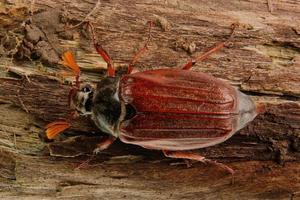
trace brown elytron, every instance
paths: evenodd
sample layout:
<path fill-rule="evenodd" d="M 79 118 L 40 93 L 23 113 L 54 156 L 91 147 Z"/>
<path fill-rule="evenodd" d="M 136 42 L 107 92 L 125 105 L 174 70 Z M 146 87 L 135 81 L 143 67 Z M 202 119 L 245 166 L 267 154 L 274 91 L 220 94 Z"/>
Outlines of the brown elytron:
<path fill-rule="evenodd" d="M 123 76 L 120 82 L 120 96 L 125 103 L 133 105 L 137 113 L 132 119 L 121 122 L 121 133 L 120 137 L 122 141 L 135 144 L 154 149 L 181 150 L 195 149 L 210 146 L 223 141 L 238 129 L 238 115 L 239 111 L 237 94 L 239 92 L 229 85 L 207 74 L 183 70 L 158 69 L 158 70 L 147 71 Z"/>

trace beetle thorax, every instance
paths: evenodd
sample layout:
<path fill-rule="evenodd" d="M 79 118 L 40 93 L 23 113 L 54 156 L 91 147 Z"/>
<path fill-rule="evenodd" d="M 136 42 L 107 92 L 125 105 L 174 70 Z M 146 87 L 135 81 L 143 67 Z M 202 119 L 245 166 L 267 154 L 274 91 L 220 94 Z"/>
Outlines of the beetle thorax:
<path fill-rule="evenodd" d="M 93 96 L 92 118 L 95 123 L 101 131 L 108 133 L 116 137 L 120 136 L 119 135 L 119 131 L 120 123 L 124 117 L 126 112 L 124 103 L 119 99 L 119 78 L 110 77 L 106 77 L 98 83 Z"/>
<path fill-rule="evenodd" d="M 83 85 L 77 92 L 72 99 L 72 107 L 75 108 L 79 115 L 91 115 L 92 119 L 99 129 L 104 132 L 112 135 L 118 137 L 119 133 L 119 129 L 120 123 L 123 119 L 126 113 L 124 104 L 119 98 L 119 79 L 111 77 L 106 77 L 98 83 L 96 87 L 89 84 Z"/>

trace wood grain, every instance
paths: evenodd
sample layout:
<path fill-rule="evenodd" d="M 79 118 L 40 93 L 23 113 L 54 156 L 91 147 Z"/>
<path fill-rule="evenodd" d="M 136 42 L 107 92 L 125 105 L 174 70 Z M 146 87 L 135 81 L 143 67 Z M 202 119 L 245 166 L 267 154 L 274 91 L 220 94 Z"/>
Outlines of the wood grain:
<path fill-rule="evenodd" d="M 62 52 L 69 50 L 73 51 L 82 70 L 82 81 L 95 83 L 105 76 L 105 63 L 95 52 L 87 29 L 84 24 L 74 29 L 67 29 L 81 22 L 95 6 L 97 1 L 88 0 L 82 1 L 53 0 L 31 1 L 0 1 L 0 181 L 0 197 L 6 199 L 96 199 L 296 199 L 300 198 L 300 50 L 300 2 L 296 0 L 282 1 L 253 0 L 249 1 L 159 0 L 126 1 L 114 0 L 102 0 L 98 7 L 88 17 L 95 27 L 97 39 L 112 57 L 120 75 L 126 71 L 127 66 L 135 52 L 142 47 L 147 37 L 146 21 L 153 20 L 158 24 L 152 31 L 152 40 L 146 53 L 136 64 L 137 71 L 165 67 L 181 67 L 192 57 L 202 53 L 227 37 L 230 32 L 230 24 L 238 22 L 240 25 L 230 44 L 207 60 L 194 66 L 192 70 L 205 72 L 227 81 L 253 97 L 254 101 L 266 103 L 266 112 L 258 117 L 248 126 L 225 143 L 209 148 L 198 150 L 202 155 L 226 163 L 236 171 L 234 179 L 217 167 L 195 163 L 189 169 L 179 161 L 164 158 L 161 152 L 148 150 L 135 146 L 123 144 L 119 141 L 91 161 L 88 167 L 76 169 L 78 165 L 88 159 L 98 140 L 106 136 L 98 131 L 88 118 L 75 119 L 73 128 L 54 142 L 47 143 L 43 141 L 44 137 L 43 128 L 47 122 L 64 117 L 70 112 L 67 103 L 71 77 L 62 77 L 63 68 L 59 63 Z"/>

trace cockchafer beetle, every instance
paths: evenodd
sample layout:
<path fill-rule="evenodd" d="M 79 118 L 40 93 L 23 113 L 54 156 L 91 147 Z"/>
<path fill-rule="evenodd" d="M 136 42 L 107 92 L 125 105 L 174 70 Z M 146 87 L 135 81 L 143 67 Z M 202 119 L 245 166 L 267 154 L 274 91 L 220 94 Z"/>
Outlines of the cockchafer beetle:
<path fill-rule="evenodd" d="M 133 65 L 146 49 L 151 37 L 150 31 L 153 23 L 149 21 L 149 36 L 145 46 L 136 53 L 128 68 L 128 73 L 120 77 L 115 77 L 115 69 L 111 59 L 101 45 L 95 42 L 94 31 L 90 24 L 93 36 L 95 49 L 107 64 L 107 76 L 98 83 L 96 89 L 88 84 L 80 86 L 79 82 L 80 70 L 70 51 L 63 55 L 63 64 L 74 72 L 76 79 L 75 87 L 70 91 L 70 101 L 80 115 L 89 115 L 100 130 L 111 135 L 109 138 L 99 144 L 95 152 L 105 149 L 118 137 L 122 142 L 138 145 L 150 149 L 162 150 L 166 157 L 190 159 L 215 164 L 233 173 L 232 169 L 223 164 L 207 159 L 198 154 L 187 151 L 212 146 L 225 141 L 255 118 L 262 106 L 256 106 L 249 96 L 244 94 L 227 83 L 208 74 L 190 71 L 191 67 L 197 62 L 205 60 L 208 56 L 224 47 L 233 34 L 236 26 L 232 25 L 230 37 L 225 41 L 220 43 L 207 52 L 191 60 L 180 69 L 157 69 L 133 73 Z M 46 126 L 46 135 L 50 139 L 71 126 L 70 120 L 52 122 Z"/>

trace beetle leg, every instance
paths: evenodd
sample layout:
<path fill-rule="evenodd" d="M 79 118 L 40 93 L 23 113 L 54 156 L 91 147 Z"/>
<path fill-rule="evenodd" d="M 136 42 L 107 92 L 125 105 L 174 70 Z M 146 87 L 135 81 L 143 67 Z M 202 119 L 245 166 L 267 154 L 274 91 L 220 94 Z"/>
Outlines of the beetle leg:
<path fill-rule="evenodd" d="M 95 43 L 94 46 L 99 55 L 100 55 L 107 64 L 107 75 L 111 77 L 114 77 L 115 75 L 115 69 L 113 65 L 112 61 L 108 54 L 99 43 Z"/>
<path fill-rule="evenodd" d="M 190 168 L 192 165 L 192 160 L 187 159 L 183 159 L 183 161 L 182 162 L 178 161 L 180 162 L 171 163 L 170 165 L 174 166 L 179 165 L 184 165 L 188 168 Z"/>
<path fill-rule="evenodd" d="M 218 166 L 219 167 L 224 169 L 229 172 L 229 173 L 233 175 L 234 174 L 234 170 L 224 164 L 220 163 L 217 162 L 206 158 L 196 153 L 180 151 L 173 151 L 163 150 L 163 152 L 166 157 L 175 158 L 179 158 L 193 160 L 199 161 L 203 163 L 207 163 Z"/>
<path fill-rule="evenodd" d="M 137 52 L 134 55 L 131 62 L 129 64 L 127 73 L 130 74 L 132 71 L 134 67 L 134 65 L 144 52 L 146 51 L 151 40 L 151 31 L 152 27 L 156 24 L 152 21 L 148 21 L 147 24 L 149 25 L 148 34 L 148 38 L 146 42 L 142 48 Z"/>
<path fill-rule="evenodd" d="M 97 42 L 96 43 L 96 38 L 94 29 L 93 25 L 89 22 L 87 22 L 87 24 L 90 28 L 93 42 L 93 44 L 97 52 L 107 64 L 107 75 L 111 77 L 114 77 L 115 75 L 115 68 L 114 68 L 112 60 L 108 54 L 101 45 Z"/>
<path fill-rule="evenodd" d="M 191 67 L 197 63 L 197 62 L 202 61 L 206 59 L 212 54 L 218 51 L 224 47 L 229 41 L 233 36 L 235 30 L 238 25 L 239 24 L 232 24 L 231 27 L 231 32 L 229 38 L 225 41 L 220 43 L 208 51 L 203 54 L 202 54 L 198 56 L 194 59 L 192 59 L 187 63 L 184 65 L 182 69 L 184 70 L 188 70 L 192 68 Z"/>
<path fill-rule="evenodd" d="M 97 144 L 97 147 L 93 150 L 93 154 L 90 158 L 83 162 L 79 164 L 76 168 L 77 169 L 79 169 L 87 167 L 91 161 L 95 158 L 97 154 L 106 149 L 116 140 L 116 138 L 112 136 L 108 136 L 110 137 L 104 139 L 104 140 Z"/>
<path fill-rule="evenodd" d="M 116 137 L 110 136 L 109 137 L 97 144 L 97 146 L 93 151 L 94 154 L 97 154 L 106 149 L 116 140 Z"/>
<path fill-rule="evenodd" d="M 192 66 L 196 64 L 198 61 L 202 61 L 209 57 L 209 56 L 215 52 L 216 52 L 224 47 L 225 43 L 226 42 L 222 42 L 205 53 L 200 55 L 200 56 L 195 59 L 190 60 L 187 64 L 184 65 L 182 69 L 184 70 L 188 70 L 192 68 Z"/>

